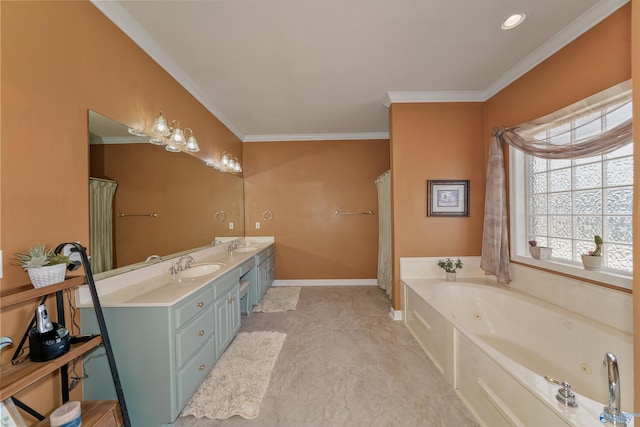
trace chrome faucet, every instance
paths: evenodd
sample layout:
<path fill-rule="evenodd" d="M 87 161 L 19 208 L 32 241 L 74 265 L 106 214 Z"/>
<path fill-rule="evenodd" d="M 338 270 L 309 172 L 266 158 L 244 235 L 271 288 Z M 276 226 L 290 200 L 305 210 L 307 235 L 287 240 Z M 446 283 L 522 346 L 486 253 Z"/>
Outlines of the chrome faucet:
<path fill-rule="evenodd" d="M 153 260 L 155 260 L 162 261 L 162 257 L 158 255 L 151 255 L 146 259 L 145 263 L 147 263 Z"/>
<path fill-rule="evenodd" d="M 603 365 L 607 367 L 608 381 L 608 406 L 604 408 L 605 413 L 609 415 L 608 419 L 609 423 L 618 426 L 626 426 L 626 420 L 621 411 L 620 381 L 617 360 L 616 356 L 609 352 L 605 354 Z"/>
<path fill-rule="evenodd" d="M 238 248 L 240 241 L 240 239 L 235 239 L 230 242 L 229 241 L 228 251 L 231 256 L 236 249 Z"/>
<path fill-rule="evenodd" d="M 190 268 L 192 262 L 195 262 L 195 260 L 192 256 L 188 255 L 182 255 L 179 259 L 176 265 L 177 272 L 178 271 L 182 271 L 182 270 Z M 182 261 L 187 260 L 183 268 Z"/>

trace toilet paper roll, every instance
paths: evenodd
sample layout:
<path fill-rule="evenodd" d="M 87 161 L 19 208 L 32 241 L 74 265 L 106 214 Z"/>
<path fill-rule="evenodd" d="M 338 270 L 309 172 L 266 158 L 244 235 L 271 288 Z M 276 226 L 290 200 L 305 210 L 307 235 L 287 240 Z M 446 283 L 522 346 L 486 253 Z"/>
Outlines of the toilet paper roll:
<path fill-rule="evenodd" d="M 54 411 L 50 416 L 50 427 L 78 427 L 82 425 L 81 414 L 81 405 L 79 401 L 69 401 Z"/>

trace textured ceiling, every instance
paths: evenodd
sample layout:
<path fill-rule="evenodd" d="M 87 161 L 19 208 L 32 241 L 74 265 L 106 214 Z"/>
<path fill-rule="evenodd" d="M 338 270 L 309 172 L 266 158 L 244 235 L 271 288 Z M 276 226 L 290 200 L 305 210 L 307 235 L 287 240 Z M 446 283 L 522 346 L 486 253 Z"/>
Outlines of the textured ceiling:
<path fill-rule="evenodd" d="M 437 101 L 483 101 L 627 2 L 623 0 L 381 0 L 225 0 L 203 1 L 97 1 L 93 3 L 169 72 L 242 140 L 271 140 L 386 137 L 388 130 L 388 112 L 384 103 L 416 100 Z M 529 17 L 521 26 L 509 31 L 500 30 L 500 23 L 514 11 L 528 11 Z"/>

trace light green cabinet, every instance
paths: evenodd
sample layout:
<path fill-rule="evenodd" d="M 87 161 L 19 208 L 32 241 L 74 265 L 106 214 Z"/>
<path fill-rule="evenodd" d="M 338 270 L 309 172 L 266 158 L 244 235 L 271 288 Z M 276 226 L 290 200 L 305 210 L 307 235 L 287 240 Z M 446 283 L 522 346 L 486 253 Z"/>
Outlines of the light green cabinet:
<path fill-rule="evenodd" d="M 241 325 L 239 285 L 237 285 L 221 291 L 219 296 L 214 303 L 216 316 L 215 329 L 216 353 L 216 360 L 220 358 L 239 330 Z"/>
<path fill-rule="evenodd" d="M 103 307 L 105 321 L 109 330 L 115 359 L 133 426 L 151 427 L 167 425 L 176 420 L 184 406 L 200 385 L 240 328 L 239 285 L 240 269 L 234 269 L 208 284 L 198 291 L 173 306 L 145 307 L 136 306 L 116 307 Z M 88 377 L 83 380 L 83 398 L 93 400 L 114 399 L 115 392 L 104 350 L 99 348 L 83 357 L 84 369 Z M 92 308 L 81 309 L 83 334 L 97 332 L 97 323 Z"/>

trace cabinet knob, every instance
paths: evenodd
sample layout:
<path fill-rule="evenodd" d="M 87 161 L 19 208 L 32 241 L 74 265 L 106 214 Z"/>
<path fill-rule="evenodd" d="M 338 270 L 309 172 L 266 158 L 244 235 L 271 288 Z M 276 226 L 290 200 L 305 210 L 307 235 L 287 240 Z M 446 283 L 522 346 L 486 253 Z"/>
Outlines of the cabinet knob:
<path fill-rule="evenodd" d="M 200 308 L 202 308 L 204 306 L 204 302 L 200 302 L 196 305 Z"/>
<path fill-rule="evenodd" d="M 204 330 L 200 330 L 198 333 L 199 336 L 203 336 L 205 333 L 205 331 Z"/>
<path fill-rule="evenodd" d="M 205 369 L 205 365 L 204 364 L 199 366 L 199 370 L 202 371 Z"/>

